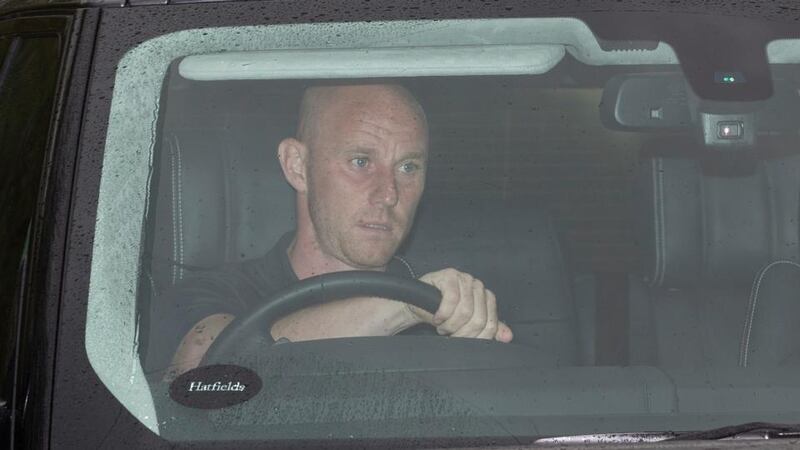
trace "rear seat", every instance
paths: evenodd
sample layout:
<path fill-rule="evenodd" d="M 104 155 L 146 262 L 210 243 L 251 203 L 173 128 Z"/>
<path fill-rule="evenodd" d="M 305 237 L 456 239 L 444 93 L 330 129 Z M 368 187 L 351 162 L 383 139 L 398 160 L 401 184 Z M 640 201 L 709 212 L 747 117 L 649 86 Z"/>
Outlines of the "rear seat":
<path fill-rule="evenodd" d="M 669 366 L 735 366 L 740 364 L 744 322 L 750 311 L 753 282 L 763 268 L 776 261 L 798 261 L 798 193 L 800 185 L 800 156 L 758 161 L 755 173 L 741 176 L 711 175 L 703 172 L 698 160 L 656 157 L 643 161 L 638 193 L 641 203 L 641 248 L 643 252 L 643 272 L 632 277 L 630 287 L 630 364 Z M 767 339 L 763 334 L 771 326 L 758 321 L 756 341 Z"/>
<path fill-rule="evenodd" d="M 800 315 L 800 262 L 789 260 L 777 260 L 767 265 L 758 273 L 753 282 L 740 342 L 739 363 L 740 367 L 795 365 L 800 364 L 800 327 L 797 323 L 797 319 Z"/>

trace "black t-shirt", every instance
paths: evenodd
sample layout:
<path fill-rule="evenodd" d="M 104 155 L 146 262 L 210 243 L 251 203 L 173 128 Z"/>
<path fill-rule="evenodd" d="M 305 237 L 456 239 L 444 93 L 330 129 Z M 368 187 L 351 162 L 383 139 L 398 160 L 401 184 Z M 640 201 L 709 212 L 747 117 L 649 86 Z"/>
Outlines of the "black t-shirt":
<path fill-rule="evenodd" d="M 287 250 L 293 239 L 294 231 L 283 235 L 268 253 L 262 257 L 233 264 L 227 264 L 214 269 L 195 272 L 154 300 L 148 348 L 144 364 L 146 373 L 159 372 L 168 366 L 183 336 L 198 322 L 213 314 L 228 314 L 239 316 L 269 300 L 272 295 L 298 281 L 289 261 Z M 417 277 L 410 265 L 402 258 L 394 257 L 387 266 L 387 272 L 406 277 Z"/>

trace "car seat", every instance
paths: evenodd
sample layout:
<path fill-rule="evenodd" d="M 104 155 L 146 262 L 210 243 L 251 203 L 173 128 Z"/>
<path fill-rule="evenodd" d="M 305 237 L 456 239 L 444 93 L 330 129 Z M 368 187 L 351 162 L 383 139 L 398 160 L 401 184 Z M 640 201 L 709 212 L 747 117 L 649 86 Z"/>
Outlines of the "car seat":
<path fill-rule="evenodd" d="M 653 156 L 642 160 L 638 191 L 641 218 L 640 229 L 643 271 L 633 276 L 630 288 L 630 364 L 697 367 L 702 366 L 735 366 L 739 364 L 743 325 L 748 314 L 753 283 L 762 268 L 775 261 L 798 261 L 798 188 L 800 184 L 800 158 L 796 155 L 759 160 L 750 173 L 729 173 L 708 170 L 718 162 L 695 158 Z M 758 323 L 758 341 L 769 327 Z M 778 277 L 783 268 L 765 275 Z"/>

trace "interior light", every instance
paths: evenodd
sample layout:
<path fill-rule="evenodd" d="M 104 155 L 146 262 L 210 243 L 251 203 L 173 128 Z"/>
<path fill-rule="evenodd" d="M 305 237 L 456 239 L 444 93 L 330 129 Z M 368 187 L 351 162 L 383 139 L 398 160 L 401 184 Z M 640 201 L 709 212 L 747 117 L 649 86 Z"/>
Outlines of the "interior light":
<path fill-rule="evenodd" d="M 718 138 L 723 139 L 739 139 L 743 138 L 744 132 L 744 124 L 739 121 L 722 121 L 717 124 L 717 134 Z"/>

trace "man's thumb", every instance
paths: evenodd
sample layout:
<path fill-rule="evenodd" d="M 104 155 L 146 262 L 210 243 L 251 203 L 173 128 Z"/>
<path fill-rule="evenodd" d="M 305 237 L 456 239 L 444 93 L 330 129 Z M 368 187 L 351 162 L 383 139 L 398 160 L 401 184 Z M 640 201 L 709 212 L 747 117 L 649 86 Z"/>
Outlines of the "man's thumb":
<path fill-rule="evenodd" d="M 435 325 L 434 320 L 434 315 L 427 311 L 423 309 L 410 304 L 406 303 L 406 306 L 408 310 L 415 319 L 415 324 L 420 322 Z"/>
<path fill-rule="evenodd" d="M 502 342 L 507 343 L 511 342 L 513 338 L 513 333 L 511 329 L 503 322 L 499 322 L 495 337 L 495 340 Z"/>

